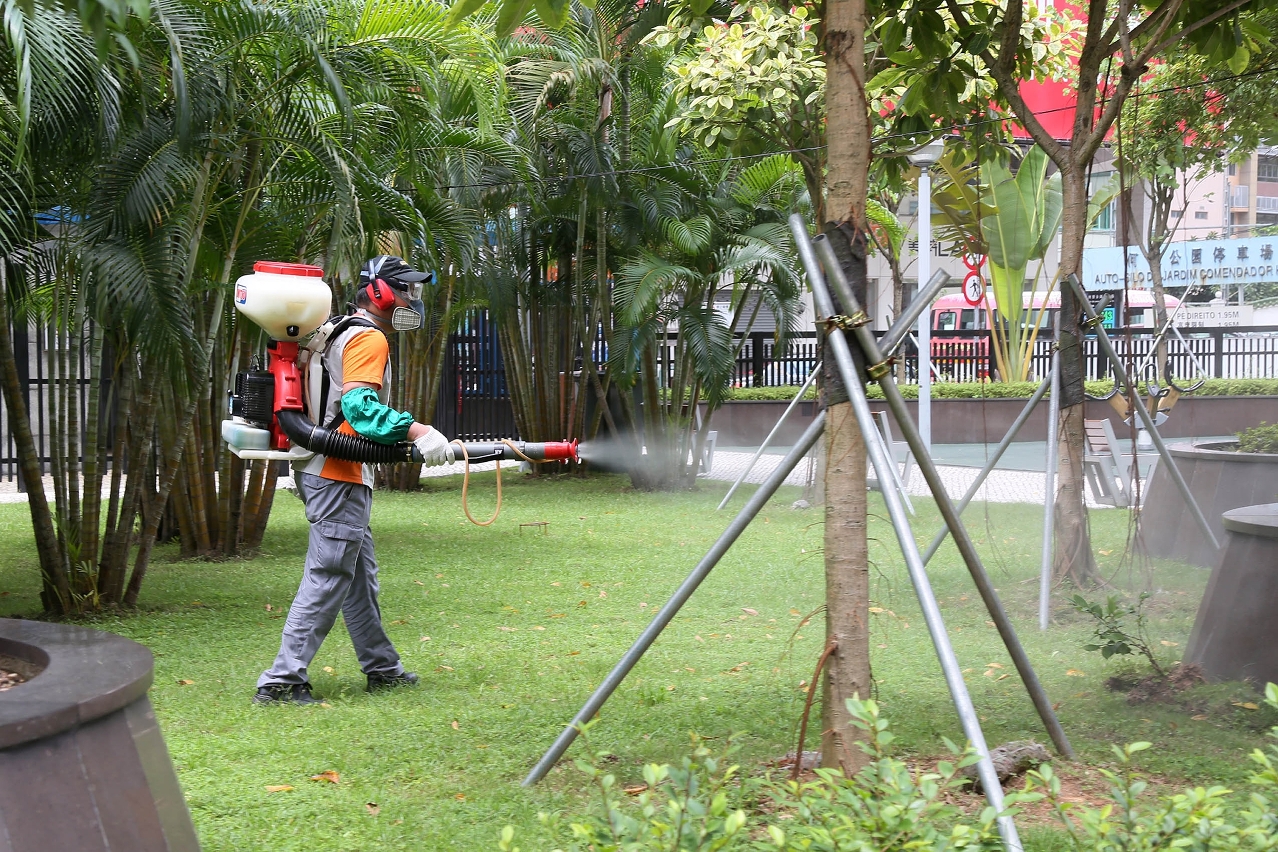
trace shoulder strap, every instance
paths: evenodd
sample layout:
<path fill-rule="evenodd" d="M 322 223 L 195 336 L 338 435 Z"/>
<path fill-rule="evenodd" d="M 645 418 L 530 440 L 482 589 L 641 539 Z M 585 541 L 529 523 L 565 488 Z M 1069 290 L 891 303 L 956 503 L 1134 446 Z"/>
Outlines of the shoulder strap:
<path fill-rule="evenodd" d="M 321 357 L 321 383 L 317 416 L 321 416 L 328 409 L 331 384 L 330 374 L 323 360 L 330 343 L 348 330 L 355 328 L 377 328 L 373 322 L 357 315 L 345 315 L 335 322 L 328 321 L 334 325 L 325 336 L 317 349 L 313 351 Z M 336 414 L 324 427 L 331 430 L 337 428 L 346 419 L 340 405 Z"/>

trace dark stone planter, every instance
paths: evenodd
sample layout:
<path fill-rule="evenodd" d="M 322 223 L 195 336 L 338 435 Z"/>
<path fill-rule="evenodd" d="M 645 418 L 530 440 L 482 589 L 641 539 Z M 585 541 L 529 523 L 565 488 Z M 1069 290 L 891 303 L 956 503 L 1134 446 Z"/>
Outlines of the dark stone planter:
<path fill-rule="evenodd" d="M 1237 442 L 1220 443 L 1172 444 L 1169 449 L 1201 510 L 1211 524 L 1219 542 L 1224 543 L 1225 529 L 1221 516 L 1230 510 L 1278 500 L 1278 454 L 1242 453 L 1228 450 Z M 1160 462 L 1148 487 L 1148 495 L 1143 512 L 1143 536 L 1146 552 L 1153 557 L 1176 559 L 1204 567 L 1215 567 L 1220 554 L 1214 552 L 1203 536 L 1165 468 L 1165 464 Z"/>
<path fill-rule="evenodd" d="M 1213 571 L 1186 650 L 1186 661 L 1199 664 L 1208 678 L 1214 681 L 1248 679 L 1260 684 L 1278 681 L 1278 620 L 1273 617 L 1275 603 L 1278 599 L 1278 502 L 1240 508 L 1224 513 L 1223 522 L 1227 537 L 1220 563 Z"/>
<path fill-rule="evenodd" d="M 86 628 L 0 618 L 0 655 L 15 659 L 37 673 L 29 680 L 0 694 L 0 852 L 198 852 L 198 841 L 170 759 L 147 694 L 153 675 L 152 655 L 145 647 L 119 636 Z"/>

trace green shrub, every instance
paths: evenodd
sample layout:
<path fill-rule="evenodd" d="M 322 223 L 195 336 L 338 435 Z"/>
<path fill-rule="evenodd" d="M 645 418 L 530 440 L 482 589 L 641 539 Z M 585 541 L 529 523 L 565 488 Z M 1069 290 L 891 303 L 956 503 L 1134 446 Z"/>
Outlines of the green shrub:
<path fill-rule="evenodd" d="M 932 396 L 936 399 L 990 399 L 1011 398 L 1028 399 L 1038 387 L 1038 382 L 965 382 L 961 383 L 940 382 L 932 384 Z M 1278 396 L 1278 379 L 1209 379 L 1191 396 Z M 725 398 L 732 401 L 752 400 L 757 401 L 791 401 L 799 390 L 798 385 L 761 388 L 732 388 Z M 1114 389 L 1112 380 L 1086 381 L 1085 389 L 1088 394 L 1100 397 L 1108 395 Z M 917 385 L 899 385 L 905 399 L 916 399 L 918 394 Z M 867 386 L 867 396 L 872 399 L 883 399 L 883 392 L 877 384 Z M 803 399 L 809 400 L 816 399 L 816 388 L 809 388 Z"/>
<path fill-rule="evenodd" d="M 1239 450 L 1243 452 L 1262 453 L 1278 453 L 1278 424 L 1270 424 L 1263 422 L 1257 426 L 1238 432 Z"/>
<path fill-rule="evenodd" d="M 601 809 L 578 819 L 544 814 L 540 817 L 555 838 L 557 852 L 744 852 L 748 850 L 867 852 L 883 850 L 1001 850 L 994 811 L 987 806 L 973 819 L 952 804 L 956 788 L 963 783 L 958 769 L 976 762 L 970 749 L 954 762 L 941 761 L 935 771 L 914 770 L 888 753 L 893 736 L 875 701 L 850 700 L 847 705 L 855 724 L 866 733 L 867 766 L 850 779 L 835 770 L 819 769 L 817 780 L 803 783 L 741 778 L 728 759 L 735 749 L 731 744 L 717 756 L 694 734 L 692 753 L 677 766 L 645 765 L 643 790 L 633 799 L 604 766 L 607 754 L 576 762 L 600 794 Z M 1227 850 L 1278 851 L 1278 815 L 1269 798 L 1278 788 L 1278 728 L 1272 729 L 1267 750 L 1256 749 L 1250 757 L 1259 768 L 1250 780 L 1261 789 L 1241 801 L 1223 786 L 1197 787 L 1151 802 L 1133 759 L 1152 744 L 1143 741 L 1114 749 L 1118 770 L 1098 769 L 1110 783 L 1110 803 L 1097 807 L 1063 799 L 1060 780 L 1046 763 L 1027 774 L 1025 791 L 1005 797 L 1011 815 L 1018 803 L 1047 799 L 1064 832 L 1059 836 L 1064 848 L 1080 852 L 1155 852 Z M 497 847 L 504 852 L 519 852 L 511 825 L 504 828 Z M 1278 685 L 1267 685 L 1265 702 L 1278 709 Z"/>

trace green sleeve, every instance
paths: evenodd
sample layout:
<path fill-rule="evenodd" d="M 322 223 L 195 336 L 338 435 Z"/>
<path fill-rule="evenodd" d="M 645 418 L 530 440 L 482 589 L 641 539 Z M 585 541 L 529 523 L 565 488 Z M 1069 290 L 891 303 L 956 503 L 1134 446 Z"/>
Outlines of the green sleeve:
<path fill-rule="evenodd" d="M 343 412 L 347 421 L 358 434 L 383 444 L 393 444 L 400 441 L 406 440 L 409 429 L 414 420 L 410 413 L 395 411 L 380 401 L 375 390 L 371 388 L 357 388 L 343 394 L 341 400 Z"/>

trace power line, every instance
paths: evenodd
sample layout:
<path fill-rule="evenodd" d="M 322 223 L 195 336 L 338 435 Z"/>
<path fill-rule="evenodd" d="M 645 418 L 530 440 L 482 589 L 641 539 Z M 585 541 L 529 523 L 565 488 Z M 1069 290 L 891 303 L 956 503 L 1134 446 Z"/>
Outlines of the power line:
<path fill-rule="evenodd" d="M 761 153 L 696 159 L 657 165 L 546 177 L 534 176 L 527 180 L 510 180 L 444 185 L 442 191 L 458 189 L 489 189 L 524 186 L 528 183 L 553 183 L 576 179 L 583 179 L 663 172 L 677 168 L 765 159 L 772 156 L 807 153 L 823 150 L 826 146 L 808 146 L 799 148 L 779 149 Z M 1278 72 L 1278 65 L 1270 65 L 1258 69 L 1206 79 L 1196 83 L 1145 91 L 1132 92 L 1127 98 L 1137 100 L 1164 94 L 1189 91 L 1220 84 Z M 1014 115 L 987 118 L 968 122 L 960 126 L 966 128 L 1015 123 L 1020 120 Z M 871 138 L 871 147 L 898 139 L 918 139 L 920 133 L 897 133 L 878 136 Z M 1076 111 L 1077 106 L 1064 106 L 1035 112 L 1036 116 Z"/>

